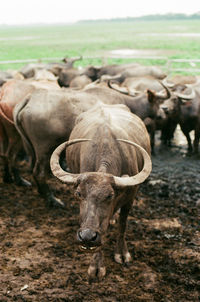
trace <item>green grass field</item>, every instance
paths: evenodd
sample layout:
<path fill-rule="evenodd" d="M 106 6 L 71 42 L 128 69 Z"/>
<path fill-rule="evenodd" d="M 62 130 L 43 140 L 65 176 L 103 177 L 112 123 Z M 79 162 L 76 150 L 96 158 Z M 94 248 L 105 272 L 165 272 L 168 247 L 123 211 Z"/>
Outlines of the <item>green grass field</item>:
<path fill-rule="evenodd" d="M 200 21 L 194 21 L 190 20 L 184 21 L 146 21 L 118 22 L 106 22 L 78 23 L 70 25 L 54 25 L 20 26 L 16 27 L 10 26 L 0 26 L 0 61 L 13 60 L 32 59 L 51 58 L 49 57 L 61 58 L 68 56 L 97 56 L 102 57 L 111 50 L 120 49 L 134 49 L 147 51 L 159 51 L 159 56 L 164 56 L 173 59 L 200 59 Z M 84 65 L 93 64 L 97 65 L 101 64 L 101 60 L 97 59 L 88 59 L 77 62 L 78 65 Z M 17 69 L 26 63 L 22 64 L 12 64 L 0 65 L 0 69 L 6 69 L 10 68 Z M 146 64 L 157 64 L 164 65 L 165 61 L 147 60 L 143 59 L 139 62 Z M 127 61 L 126 59 L 111 59 L 107 63 L 121 63 Z M 186 66 L 186 62 L 178 66 Z"/>

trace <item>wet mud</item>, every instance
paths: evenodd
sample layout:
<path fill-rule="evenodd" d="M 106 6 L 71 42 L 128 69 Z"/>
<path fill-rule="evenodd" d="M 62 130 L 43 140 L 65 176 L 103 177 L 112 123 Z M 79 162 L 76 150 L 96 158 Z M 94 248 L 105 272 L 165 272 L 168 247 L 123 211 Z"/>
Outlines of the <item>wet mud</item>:
<path fill-rule="evenodd" d="M 199 301 L 200 295 L 200 158 L 186 157 L 186 145 L 179 146 L 175 145 L 171 148 L 156 146 L 156 155 L 152 157 L 153 161 L 153 170 L 147 181 L 141 185 L 137 198 L 133 202 L 133 206 L 129 216 L 126 237 L 129 249 L 133 259 L 129 267 L 115 263 L 113 257 L 117 227 L 116 225 L 111 225 L 108 231 L 107 240 L 104 248 L 107 271 L 106 277 L 102 281 L 88 282 L 87 271 L 91 255 L 80 250 L 76 243 L 76 232 L 79 226 L 79 204 L 74 199 L 71 188 L 59 183 L 53 176 L 50 181 L 55 190 L 56 195 L 65 202 L 65 209 L 56 208 L 52 209 L 46 207 L 42 198 L 38 196 L 35 185 L 30 188 L 17 187 L 13 184 L 4 184 L 0 177 L 0 301 L 49 301 L 98 302 L 139 301 L 178 302 Z M 32 181 L 27 162 L 22 162 L 21 167 L 22 173 L 28 180 Z"/>

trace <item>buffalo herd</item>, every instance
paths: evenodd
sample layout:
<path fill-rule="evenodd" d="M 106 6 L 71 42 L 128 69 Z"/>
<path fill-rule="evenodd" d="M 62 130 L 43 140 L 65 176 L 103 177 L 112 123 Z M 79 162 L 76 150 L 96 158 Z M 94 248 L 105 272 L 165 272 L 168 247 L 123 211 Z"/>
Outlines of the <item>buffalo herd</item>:
<path fill-rule="evenodd" d="M 100 67 L 90 66 L 79 68 L 73 67 L 76 59 L 64 58 L 62 62 L 29 64 L 17 71 L 0 72 L 0 154 L 2 159 L 3 173 L 2 178 L 5 183 L 13 182 L 17 185 L 30 187 L 31 183 L 23 178 L 18 167 L 21 158 L 27 158 L 30 164 L 30 170 L 38 191 L 48 206 L 64 206 L 63 201 L 54 196 L 52 189 L 48 183 L 48 177 L 51 173 L 63 183 L 72 185 L 75 198 L 80 202 L 80 227 L 77 233 L 77 240 L 84 251 L 92 251 L 93 255 L 88 270 L 88 274 L 91 279 L 104 277 L 106 273 L 102 249 L 109 223 L 114 216 L 118 215 L 118 231 L 116 239 L 116 246 L 114 258 L 116 262 L 128 264 L 131 260 L 131 256 L 128 250 L 125 238 L 126 220 L 140 183 L 144 182 L 152 171 L 151 154 L 155 154 L 155 133 L 159 130 L 161 134 L 160 138 L 162 144 L 170 146 L 177 124 L 187 139 L 189 155 L 198 154 L 198 150 L 200 131 L 200 82 L 197 76 L 183 76 L 169 77 L 158 66 L 144 66 L 137 63 L 114 65 L 108 65 Z M 194 129 L 194 141 L 191 142 L 190 133 Z"/>

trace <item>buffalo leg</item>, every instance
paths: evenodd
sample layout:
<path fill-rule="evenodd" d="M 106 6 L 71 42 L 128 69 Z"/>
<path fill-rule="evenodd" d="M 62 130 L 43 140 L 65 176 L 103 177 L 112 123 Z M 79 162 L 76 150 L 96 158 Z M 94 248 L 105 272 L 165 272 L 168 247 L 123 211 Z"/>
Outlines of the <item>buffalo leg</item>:
<path fill-rule="evenodd" d="M 150 134 L 151 148 L 151 152 L 154 156 L 155 154 L 155 131 L 152 131 Z"/>
<path fill-rule="evenodd" d="M 13 179 L 10 171 L 9 166 L 8 158 L 4 156 L 3 157 L 3 182 L 6 183 L 13 183 Z"/>
<path fill-rule="evenodd" d="M 63 207 L 64 205 L 64 203 L 59 199 L 54 196 L 52 191 L 49 185 L 47 183 L 45 174 L 46 176 L 48 169 L 47 163 L 45 166 L 45 158 L 43 162 L 43 160 L 40 161 L 42 162 L 36 161 L 33 171 L 33 177 L 35 182 L 37 186 L 38 192 L 44 199 L 46 203 L 46 205 L 50 207 L 59 206 Z"/>
<path fill-rule="evenodd" d="M 146 127 L 150 137 L 151 147 L 151 153 L 154 154 L 155 154 L 154 150 L 155 142 L 155 134 L 156 126 L 154 120 L 153 120 L 150 118 L 146 118 L 145 120 L 144 118 L 144 123 Z"/>
<path fill-rule="evenodd" d="M 97 278 L 100 280 L 104 277 L 106 273 L 106 269 L 104 263 L 104 256 L 102 251 L 96 252 L 93 256 L 92 260 L 88 269 L 89 280 L 91 280 Z"/>
<path fill-rule="evenodd" d="M 7 156 L 9 160 L 9 165 L 13 175 L 15 184 L 19 186 L 31 186 L 31 183 L 20 176 L 20 173 L 18 167 L 18 155 L 22 148 L 21 144 L 15 144 L 10 142 L 9 148 L 7 152 Z"/>
<path fill-rule="evenodd" d="M 20 186 L 24 186 L 28 187 L 31 186 L 31 183 L 25 179 L 20 176 L 19 169 L 17 168 L 12 168 L 12 172 L 14 177 L 14 181 L 16 185 Z"/>
<path fill-rule="evenodd" d="M 131 260 L 131 256 L 128 250 L 127 245 L 125 239 L 125 235 L 127 220 L 128 215 L 131 208 L 132 202 L 132 197 L 130 202 L 129 202 L 121 208 L 120 212 L 119 221 L 119 228 L 117 242 L 114 259 L 115 258 L 116 263 L 123 263 L 128 264 Z"/>
<path fill-rule="evenodd" d="M 193 150 L 191 140 L 189 133 L 184 133 L 187 139 L 188 145 L 188 151 L 190 154 Z"/>
<path fill-rule="evenodd" d="M 194 153 L 197 154 L 198 154 L 199 141 L 200 137 L 200 131 L 199 127 L 200 126 L 196 127 L 195 131 L 194 135 L 195 133 L 193 145 L 194 149 Z"/>
<path fill-rule="evenodd" d="M 193 150 L 190 136 L 189 131 L 187 131 L 183 129 L 182 130 L 182 126 L 181 129 L 187 140 L 188 146 L 188 153 L 192 153 Z"/>

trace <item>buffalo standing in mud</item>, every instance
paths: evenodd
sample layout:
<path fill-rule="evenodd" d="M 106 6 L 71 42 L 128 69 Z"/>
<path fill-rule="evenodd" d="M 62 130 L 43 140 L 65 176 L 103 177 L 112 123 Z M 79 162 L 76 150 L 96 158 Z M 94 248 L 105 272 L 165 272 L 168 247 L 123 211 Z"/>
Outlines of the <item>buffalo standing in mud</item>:
<path fill-rule="evenodd" d="M 188 153 L 198 153 L 199 140 L 200 136 L 200 90 L 199 83 L 191 85 L 181 85 L 183 84 L 172 85 L 172 87 L 169 87 L 170 91 L 170 96 L 161 106 L 165 112 L 167 116 L 167 118 L 162 128 L 162 138 L 164 142 L 170 142 L 176 127 L 178 123 L 181 129 L 187 140 L 188 146 Z M 191 140 L 190 133 L 194 129 L 194 140 L 193 145 Z"/>
<path fill-rule="evenodd" d="M 90 110 L 80 115 L 68 141 L 63 143 L 55 149 L 51 157 L 51 168 L 53 173 L 58 179 L 67 184 L 73 184 L 75 188 L 75 195 L 80 202 L 80 217 L 81 223 L 80 228 L 77 233 L 77 239 L 84 250 L 95 251 L 88 270 L 89 277 L 92 279 L 96 277 L 101 278 L 105 276 L 106 272 L 101 247 L 105 239 L 105 235 L 110 221 L 115 213 L 120 209 L 119 220 L 119 225 L 115 255 L 115 261 L 119 263 L 129 263 L 131 260 L 131 256 L 128 250 L 125 238 L 126 220 L 137 192 L 138 188 L 138 184 L 142 183 L 149 175 L 151 171 L 150 144 L 149 136 L 144 124 L 140 118 L 130 112 L 126 106 L 122 105 L 108 105 L 99 103 Z M 66 159 L 68 163 L 71 173 L 64 171 L 59 164 L 60 153 L 67 147 Z"/>
<path fill-rule="evenodd" d="M 13 117 L 13 111 L 16 105 L 18 104 L 35 90 L 40 87 L 53 87 L 55 88 L 57 84 L 52 81 L 43 81 L 25 80 L 11 79 L 5 83 L 2 87 L 0 94 L 0 156 L 3 160 L 3 181 L 6 183 L 10 183 L 14 181 L 17 185 L 25 186 L 29 186 L 31 184 L 21 177 L 19 172 L 18 165 L 18 157 L 20 153 L 22 154 L 24 153 L 22 141 L 20 136 L 14 124 Z"/>

